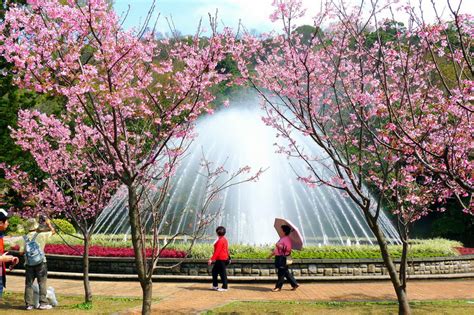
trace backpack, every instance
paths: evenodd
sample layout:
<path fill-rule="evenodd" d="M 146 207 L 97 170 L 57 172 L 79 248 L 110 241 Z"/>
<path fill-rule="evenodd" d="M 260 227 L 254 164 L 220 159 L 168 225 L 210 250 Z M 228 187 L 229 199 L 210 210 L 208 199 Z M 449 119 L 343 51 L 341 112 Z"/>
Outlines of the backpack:
<path fill-rule="evenodd" d="M 30 241 L 27 236 L 28 235 L 24 235 L 23 237 L 25 241 L 25 253 L 28 267 L 29 266 L 36 266 L 40 264 L 44 261 L 45 256 L 43 251 L 40 249 L 39 245 L 36 241 L 36 237 L 38 236 L 38 233 L 36 233 Z"/>

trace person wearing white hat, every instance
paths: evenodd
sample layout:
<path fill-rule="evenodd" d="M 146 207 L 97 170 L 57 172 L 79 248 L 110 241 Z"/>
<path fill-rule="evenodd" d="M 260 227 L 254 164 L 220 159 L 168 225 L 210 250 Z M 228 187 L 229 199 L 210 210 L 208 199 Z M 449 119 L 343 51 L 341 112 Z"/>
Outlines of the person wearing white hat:
<path fill-rule="evenodd" d="M 30 218 L 25 222 L 27 233 L 20 241 L 20 254 L 24 253 L 25 261 L 25 298 L 26 310 L 30 310 L 35 309 L 33 285 L 34 280 L 37 279 L 39 288 L 40 298 L 40 304 L 39 309 L 46 310 L 52 308 L 47 298 L 47 270 L 46 257 L 44 254 L 44 248 L 48 240 L 55 232 L 55 230 L 51 224 L 49 219 L 44 220 L 49 230 L 47 232 L 39 228 L 39 224 L 35 218 Z"/>
<path fill-rule="evenodd" d="M 8 254 L 8 252 L 4 252 L 4 245 L 3 238 L 7 228 L 9 224 L 8 221 L 8 212 L 4 209 L 0 207 L 0 299 L 3 294 L 3 290 L 6 285 L 6 264 L 11 263 L 14 265 L 18 263 L 19 259 L 16 257 Z"/>

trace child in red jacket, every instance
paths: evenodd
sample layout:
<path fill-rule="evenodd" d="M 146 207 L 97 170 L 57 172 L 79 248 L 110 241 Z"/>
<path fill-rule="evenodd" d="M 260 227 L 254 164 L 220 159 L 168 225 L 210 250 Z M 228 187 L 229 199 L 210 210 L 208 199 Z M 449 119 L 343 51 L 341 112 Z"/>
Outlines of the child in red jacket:
<path fill-rule="evenodd" d="M 0 300 L 3 294 L 3 290 L 6 284 L 6 264 L 10 262 L 13 266 L 19 262 L 18 258 L 7 254 L 9 253 L 4 253 L 4 246 L 3 237 L 8 227 L 8 214 L 6 210 L 0 208 Z"/>
<path fill-rule="evenodd" d="M 208 265 L 214 264 L 212 271 L 213 285 L 211 289 L 222 292 L 227 291 L 228 287 L 226 268 L 226 266 L 229 260 L 228 242 L 225 237 L 226 231 L 225 227 L 219 226 L 216 231 L 218 237 L 214 244 L 214 252 L 212 256 L 208 261 Z M 222 282 L 222 286 L 220 289 L 218 286 L 218 275 L 220 276 Z"/>

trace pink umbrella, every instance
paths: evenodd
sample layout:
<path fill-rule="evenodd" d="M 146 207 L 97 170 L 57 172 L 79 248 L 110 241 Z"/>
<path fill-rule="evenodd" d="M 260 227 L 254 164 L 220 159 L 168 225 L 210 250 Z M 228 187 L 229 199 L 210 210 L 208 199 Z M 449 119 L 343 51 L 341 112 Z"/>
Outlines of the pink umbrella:
<path fill-rule="evenodd" d="M 275 218 L 274 226 L 279 236 L 282 237 L 284 236 L 284 233 L 281 227 L 282 225 L 286 225 L 290 226 L 292 230 L 289 235 L 290 238 L 292 243 L 292 248 L 296 250 L 301 250 L 303 246 L 303 238 L 297 227 L 290 221 L 286 219 L 280 218 Z"/>

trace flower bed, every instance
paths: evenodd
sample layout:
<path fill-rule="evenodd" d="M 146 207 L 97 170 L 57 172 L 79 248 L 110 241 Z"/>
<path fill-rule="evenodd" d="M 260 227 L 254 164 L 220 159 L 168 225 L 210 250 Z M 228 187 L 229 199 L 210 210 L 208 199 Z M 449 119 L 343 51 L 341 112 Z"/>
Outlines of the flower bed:
<path fill-rule="evenodd" d="M 376 245 L 345 246 L 327 245 L 325 246 L 306 246 L 300 251 L 293 251 L 292 256 L 297 259 L 381 259 L 380 248 Z M 472 249 L 466 249 L 459 242 L 442 239 L 433 239 L 431 240 L 412 240 L 409 249 L 409 258 L 442 257 L 447 257 L 470 254 Z M 98 235 L 92 239 L 90 252 L 90 256 L 114 257 L 134 257 L 134 253 L 130 241 L 111 241 L 106 236 Z M 72 237 L 59 236 L 55 235 L 50 240 L 45 249 L 47 254 L 73 255 L 82 256 L 82 245 L 79 239 Z M 229 247 L 230 252 L 233 259 L 265 259 L 273 248 L 270 246 L 258 246 L 231 244 Z M 190 243 L 184 242 L 176 242 L 169 245 L 167 249 L 162 251 L 160 257 L 167 258 L 184 258 L 189 250 Z M 193 246 L 188 257 L 195 259 L 207 259 L 212 256 L 213 248 L 212 244 L 199 243 Z M 399 258 L 403 249 L 398 245 L 389 245 L 389 251 L 394 258 Z M 148 255 L 152 254 L 149 250 Z M 65 242 L 70 245 L 64 245 Z"/>
<path fill-rule="evenodd" d="M 135 256 L 133 248 L 125 247 L 107 247 L 96 245 L 92 245 L 89 250 L 89 256 L 94 257 L 133 257 Z M 75 245 L 53 244 L 47 244 L 45 247 L 45 254 L 52 254 L 63 255 L 82 256 L 83 254 L 83 246 L 79 245 Z M 182 258 L 186 257 L 186 252 L 181 250 L 171 249 L 165 249 L 161 251 L 159 256 L 162 258 Z M 152 253 L 151 249 L 147 249 L 146 252 L 147 257 L 151 257 Z M 13 250 L 18 250 L 18 246 L 14 246 L 16 247 L 12 247 Z"/>
<path fill-rule="evenodd" d="M 474 255 L 474 248 L 458 247 L 456 247 L 456 249 L 459 253 L 461 255 Z"/>

